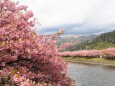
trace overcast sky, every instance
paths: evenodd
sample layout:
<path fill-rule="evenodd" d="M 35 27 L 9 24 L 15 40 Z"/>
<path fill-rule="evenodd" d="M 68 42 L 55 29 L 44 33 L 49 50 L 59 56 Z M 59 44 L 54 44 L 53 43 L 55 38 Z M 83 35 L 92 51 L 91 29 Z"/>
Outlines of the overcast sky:
<path fill-rule="evenodd" d="M 115 28 L 115 0 L 17 0 L 22 4 L 24 4 L 29 6 L 29 9 L 33 11 L 35 15 L 38 19 L 38 21 L 42 24 L 39 26 L 37 26 L 37 33 L 42 34 L 50 34 L 55 32 L 62 28 L 65 30 L 65 35 L 78 34 L 86 34 L 99 33 L 114 30 Z"/>

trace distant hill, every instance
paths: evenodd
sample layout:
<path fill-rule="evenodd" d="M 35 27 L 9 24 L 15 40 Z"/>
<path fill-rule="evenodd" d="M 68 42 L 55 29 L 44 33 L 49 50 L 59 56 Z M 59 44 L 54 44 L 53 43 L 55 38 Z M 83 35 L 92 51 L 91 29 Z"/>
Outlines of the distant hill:
<path fill-rule="evenodd" d="M 69 51 L 77 50 L 90 49 L 100 49 L 98 50 L 112 47 L 115 47 L 115 29 L 114 31 L 105 33 L 103 33 L 92 40 L 88 41 L 90 40 L 85 41 L 81 43 L 79 43 L 75 45 L 74 45 L 67 50 L 71 50 Z"/>
<path fill-rule="evenodd" d="M 76 42 L 78 44 L 82 43 L 86 41 L 92 41 L 95 37 L 96 39 L 96 35 L 92 35 L 94 34 L 88 36 L 78 35 L 74 35 L 62 37 L 59 37 L 58 45 L 68 42 Z"/>

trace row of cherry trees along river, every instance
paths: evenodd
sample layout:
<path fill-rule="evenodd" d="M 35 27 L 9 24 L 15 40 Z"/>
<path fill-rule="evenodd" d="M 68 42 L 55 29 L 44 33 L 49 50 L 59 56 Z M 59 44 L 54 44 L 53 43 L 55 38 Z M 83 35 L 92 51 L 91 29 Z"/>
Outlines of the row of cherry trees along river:
<path fill-rule="evenodd" d="M 45 36 L 36 34 L 35 29 L 35 25 L 37 21 L 36 18 L 35 19 L 31 10 L 30 12 L 27 8 L 27 6 L 20 6 L 18 2 L 13 2 L 10 0 L 0 0 L 0 86 L 74 86 L 74 82 L 68 77 L 66 75 L 67 64 L 59 57 L 58 53 L 58 49 L 60 49 L 64 47 L 64 46 L 58 48 L 56 45 L 56 43 L 58 36 L 63 32 L 61 31 L 56 33 L 52 35 Z"/>
<path fill-rule="evenodd" d="M 106 48 L 108 49 L 100 50 L 81 50 L 70 52 L 69 51 L 63 52 L 59 52 L 59 55 L 63 57 L 86 57 L 90 58 L 97 57 L 102 57 L 108 59 L 112 59 L 110 60 L 115 59 L 115 48 Z"/>

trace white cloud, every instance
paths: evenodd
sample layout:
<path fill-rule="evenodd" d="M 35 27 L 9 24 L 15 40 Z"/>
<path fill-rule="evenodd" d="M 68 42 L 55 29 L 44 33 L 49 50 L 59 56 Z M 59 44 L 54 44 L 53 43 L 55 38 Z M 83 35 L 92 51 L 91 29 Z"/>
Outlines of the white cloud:
<path fill-rule="evenodd" d="M 97 9 L 96 7 L 93 12 L 92 12 L 88 18 L 87 22 L 89 22 L 89 24 L 94 26 L 97 27 L 111 25 L 111 24 L 115 24 L 115 9 L 114 11 L 115 7 L 115 0 L 105 0 L 104 2 L 103 0 L 103 4 L 102 2 L 98 7 L 97 5 Z"/>
<path fill-rule="evenodd" d="M 20 2 L 29 6 L 29 9 L 33 10 L 36 17 L 38 17 L 39 22 L 41 22 L 42 26 L 41 24 L 40 28 L 45 28 L 58 26 L 62 25 L 73 24 L 81 24 L 85 22 L 87 22 L 87 25 L 85 26 L 98 27 L 103 27 L 108 25 L 115 24 L 115 0 L 17 0 Z M 75 31 L 75 28 L 74 29 Z"/>

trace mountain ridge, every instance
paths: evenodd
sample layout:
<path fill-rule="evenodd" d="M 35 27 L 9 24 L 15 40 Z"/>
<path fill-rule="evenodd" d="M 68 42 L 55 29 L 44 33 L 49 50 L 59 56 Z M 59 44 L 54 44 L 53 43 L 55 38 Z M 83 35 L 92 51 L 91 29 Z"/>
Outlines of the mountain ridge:
<path fill-rule="evenodd" d="M 95 38 L 93 40 L 89 40 L 88 42 L 88 40 L 81 43 L 76 44 L 67 49 L 68 50 L 72 51 L 77 50 L 82 50 L 86 49 L 84 50 L 97 49 L 99 50 L 107 48 L 115 47 L 115 30 L 114 30 L 110 32 L 103 33 L 99 35 Z"/>

